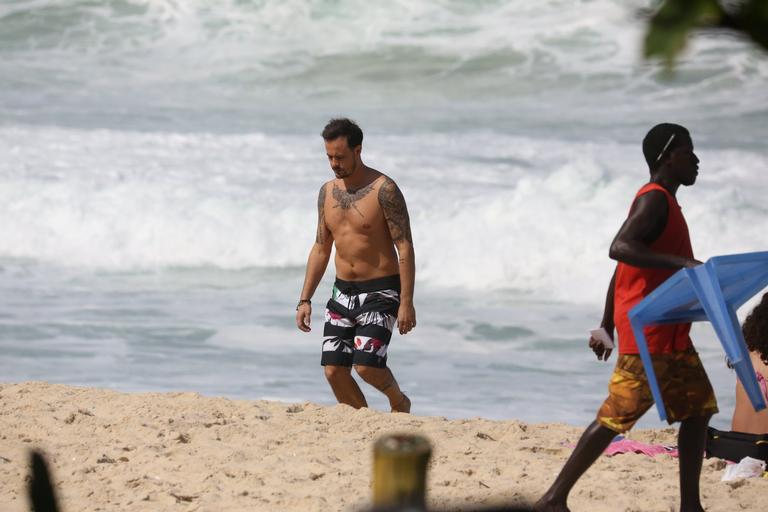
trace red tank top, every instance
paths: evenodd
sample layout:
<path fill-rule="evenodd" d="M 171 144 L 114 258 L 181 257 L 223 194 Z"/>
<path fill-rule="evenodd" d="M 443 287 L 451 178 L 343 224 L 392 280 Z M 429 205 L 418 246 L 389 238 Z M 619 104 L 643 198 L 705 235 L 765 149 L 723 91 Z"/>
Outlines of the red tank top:
<path fill-rule="evenodd" d="M 620 262 L 617 266 L 614 295 L 614 320 L 617 331 L 620 354 L 637 354 L 638 350 L 635 338 L 627 314 L 633 307 L 674 273 L 676 269 L 658 268 L 645 268 L 637 267 Z M 666 225 L 660 236 L 648 246 L 655 252 L 672 254 L 689 258 L 694 258 L 687 225 L 679 205 L 674 197 L 660 185 L 653 183 L 648 183 L 639 190 L 634 199 L 650 191 L 658 190 L 664 193 L 668 206 L 668 215 Z M 644 331 L 650 354 L 666 353 L 684 351 L 692 346 L 689 335 L 690 323 L 647 326 Z"/>

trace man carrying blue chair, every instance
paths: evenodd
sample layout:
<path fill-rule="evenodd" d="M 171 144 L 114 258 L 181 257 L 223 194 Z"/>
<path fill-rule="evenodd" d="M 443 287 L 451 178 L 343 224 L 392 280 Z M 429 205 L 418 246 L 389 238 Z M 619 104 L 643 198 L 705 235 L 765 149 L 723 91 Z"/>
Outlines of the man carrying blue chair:
<path fill-rule="evenodd" d="M 664 123 L 651 128 L 643 141 L 643 152 L 651 173 L 651 181 L 638 190 L 627 217 L 611 245 L 609 256 L 619 262 L 608 289 L 602 326 L 612 339 L 614 327 L 618 333 L 619 357 L 609 385 L 609 395 L 598 412 L 596 420 L 587 428 L 556 480 L 534 507 L 541 511 L 567 511 L 568 494 L 579 478 L 598 458 L 616 435 L 628 431 L 652 405 L 654 401 L 630 322 L 629 311 L 678 270 L 699 266 L 701 262 L 693 258 L 687 225 L 675 196 L 680 185 L 693 186 L 698 174 L 698 162 L 688 130 L 679 125 Z M 669 422 L 681 422 L 678 437 L 680 473 L 680 510 L 686 512 L 703 512 L 698 491 L 708 421 L 718 410 L 712 387 L 689 337 L 690 322 L 662 324 L 646 327 L 644 333 Z M 612 351 L 593 336 L 588 343 L 599 359 L 606 361 Z"/>

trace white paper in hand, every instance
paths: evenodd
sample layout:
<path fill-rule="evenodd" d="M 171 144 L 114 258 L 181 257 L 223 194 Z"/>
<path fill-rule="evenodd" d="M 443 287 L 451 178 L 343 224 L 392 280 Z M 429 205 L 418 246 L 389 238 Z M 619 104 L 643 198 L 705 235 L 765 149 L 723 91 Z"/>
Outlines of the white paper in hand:
<path fill-rule="evenodd" d="M 591 337 L 601 342 L 601 343 L 605 349 L 614 349 L 614 345 L 613 341 L 605 329 L 601 327 L 602 328 L 591 330 L 590 333 Z"/>

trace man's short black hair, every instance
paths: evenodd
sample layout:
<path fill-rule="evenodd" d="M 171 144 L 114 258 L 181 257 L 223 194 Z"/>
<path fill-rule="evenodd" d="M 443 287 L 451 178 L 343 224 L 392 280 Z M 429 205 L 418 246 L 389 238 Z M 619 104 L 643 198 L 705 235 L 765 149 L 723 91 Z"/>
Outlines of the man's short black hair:
<path fill-rule="evenodd" d="M 363 133 L 359 126 L 353 121 L 347 118 L 339 118 L 335 119 L 331 119 L 325 127 L 321 135 L 325 141 L 331 141 L 341 137 L 345 137 L 349 148 L 352 149 L 362 144 L 363 138 Z"/>
<path fill-rule="evenodd" d="M 655 172 L 671 151 L 691 139 L 688 129 L 680 125 L 671 123 L 662 123 L 653 127 L 647 134 L 643 140 L 642 146 L 643 154 L 651 172 Z"/>

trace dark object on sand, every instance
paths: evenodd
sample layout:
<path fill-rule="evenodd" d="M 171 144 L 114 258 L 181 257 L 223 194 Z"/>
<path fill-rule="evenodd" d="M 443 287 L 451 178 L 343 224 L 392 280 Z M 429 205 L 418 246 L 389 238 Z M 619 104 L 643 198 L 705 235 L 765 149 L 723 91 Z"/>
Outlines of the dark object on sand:
<path fill-rule="evenodd" d="M 726 432 L 709 427 L 707 433 L 707 437 L 705 451 L 707 457 L 715 457 L 735 462 L 738 462 L 745 457 L 750 457 L 768 462 L 768 434 L 750 434 L 730 431 Z"/>
<path fill-rule="evenodd" d="M 59 509 L 52 484 L 48 468 L 44 458 L 39 452 L 31 451 L 31 466 L 32 474 L 28 489 L 31 506 L 33 512 L 59 512 Z"/>

